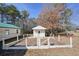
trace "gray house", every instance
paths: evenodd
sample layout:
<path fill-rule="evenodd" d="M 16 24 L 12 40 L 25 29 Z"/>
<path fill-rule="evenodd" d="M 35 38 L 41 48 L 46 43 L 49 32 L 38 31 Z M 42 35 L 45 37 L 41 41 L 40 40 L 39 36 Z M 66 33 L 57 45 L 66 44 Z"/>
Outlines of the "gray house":
<path fill-rule="evenodd" d="M 0 23 L 0 41 L 2 36 L 3 38 L 6 37 L 8 37 L 6 38 L 17 36 L 15 35 L 20 34 L 20 27 L 18 27 L 14 25 L 10 24 Z"/>

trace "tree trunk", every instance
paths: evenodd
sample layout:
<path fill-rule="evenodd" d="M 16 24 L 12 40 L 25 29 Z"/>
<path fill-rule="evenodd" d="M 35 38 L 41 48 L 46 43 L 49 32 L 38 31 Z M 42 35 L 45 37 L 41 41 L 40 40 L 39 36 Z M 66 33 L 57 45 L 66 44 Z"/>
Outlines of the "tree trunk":
<path fill-rule="evenodd" d="M 7 15 L 6 18 L 7 19 L 6 21 L 8 24 L 9 19 Z"/>
<path fill-rule="evenodd" d="M 2 13 L 1 15 L 1 23 L 3 23 L 4 22 L 3 15 Z"/>
<path fill-rule="evenodd" d="M 15 18 L 12 18 L 12 24 L 15 24 Z"/>

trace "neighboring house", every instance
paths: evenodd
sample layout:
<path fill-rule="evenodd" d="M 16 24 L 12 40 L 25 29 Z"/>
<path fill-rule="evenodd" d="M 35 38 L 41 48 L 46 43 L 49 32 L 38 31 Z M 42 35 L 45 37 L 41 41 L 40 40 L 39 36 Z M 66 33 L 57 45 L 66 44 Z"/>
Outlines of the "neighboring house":
<path fill-rule="evenodd" d="M 20 27 L 18 27 L 14 25 L 10 24 L 0 23 L 0 40 L 2 36 L 3 37 L 8 37 L 8 35 L 11 37 L 16 36 L 14 35 L 20 34 Z"/>
<path fill-rule="evenodd" d="M 45 37 L 45 30 L 47 29 L 41 26 L 37 26 L 31 29 L 33 29 L 33 36 L 36 37 Z"/>
<path fill-rule="evenodd" d="M 79 32 L 79 27 L 77 27 L 76 30 L 76 32 Z"/>

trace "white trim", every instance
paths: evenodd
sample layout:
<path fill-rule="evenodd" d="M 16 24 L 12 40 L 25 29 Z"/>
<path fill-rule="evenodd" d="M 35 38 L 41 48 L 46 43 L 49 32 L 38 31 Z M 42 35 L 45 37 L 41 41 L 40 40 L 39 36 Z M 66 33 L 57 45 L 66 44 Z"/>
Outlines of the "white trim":
<path fill-rule="evenodd" d="M 3 39 L 3 49 L 43 49 L 56 48 L 72 48 L 73 47 L 72 42 L 72 37 L 70 37 L 70 41 L 69 39 L 70 43 L 66 45 L 52 45 L 54 46 L 50 45 L 49 39 L 54 37 L 47 37 L 48 43 L 48 45 L 41 45 L 40 42 L 40 38 L 37 38 L 37 46 L 27 46 L 27 37 L 26 40 L 26 46 L 22 47 L 9 47 L 12 45 L 17 42 L 19 41 L 12 42 L 7 44 L 6 45 Z M 33 37 L 31 37 L 31 38 L 35 38 Z M 29 37 L 29 38 L 30 38 L 30 37 Z"/>
<path fill-rule="evenodd" d="M 39 46 L 41 47 L 35 46 L 29 46 L 25 47 L 27 46 L 23 47 L 6 47 L 2 49 L 43 49 L 56 48 L 72 48 L 71 45 L 55 45 L 53 46 Z"/>
<path fill-rule="evenodd" d="M 37 26 L 31 29 L 35 30 L 39 30 L 37 29 L 44 30 L 47 28 L 41 26 Z"/>

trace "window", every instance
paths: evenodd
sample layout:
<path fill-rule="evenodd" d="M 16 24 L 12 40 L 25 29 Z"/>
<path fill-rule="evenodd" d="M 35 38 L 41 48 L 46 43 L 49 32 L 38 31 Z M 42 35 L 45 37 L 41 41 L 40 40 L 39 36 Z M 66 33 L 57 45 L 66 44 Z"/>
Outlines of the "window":
<path fill-rule="evenodd" d="M 17 35 L 18 33 L 18 28 L 16 31 Z"/>
<path fill-rule="evenodd" d="M 37 32 L 40 33 L 40 31 Z"/>
<path fill-rule="evenodd" d="M 6 35 L 9 35 L 10 34 L 8 29 L 7 31 L 6 29 Z"/>

